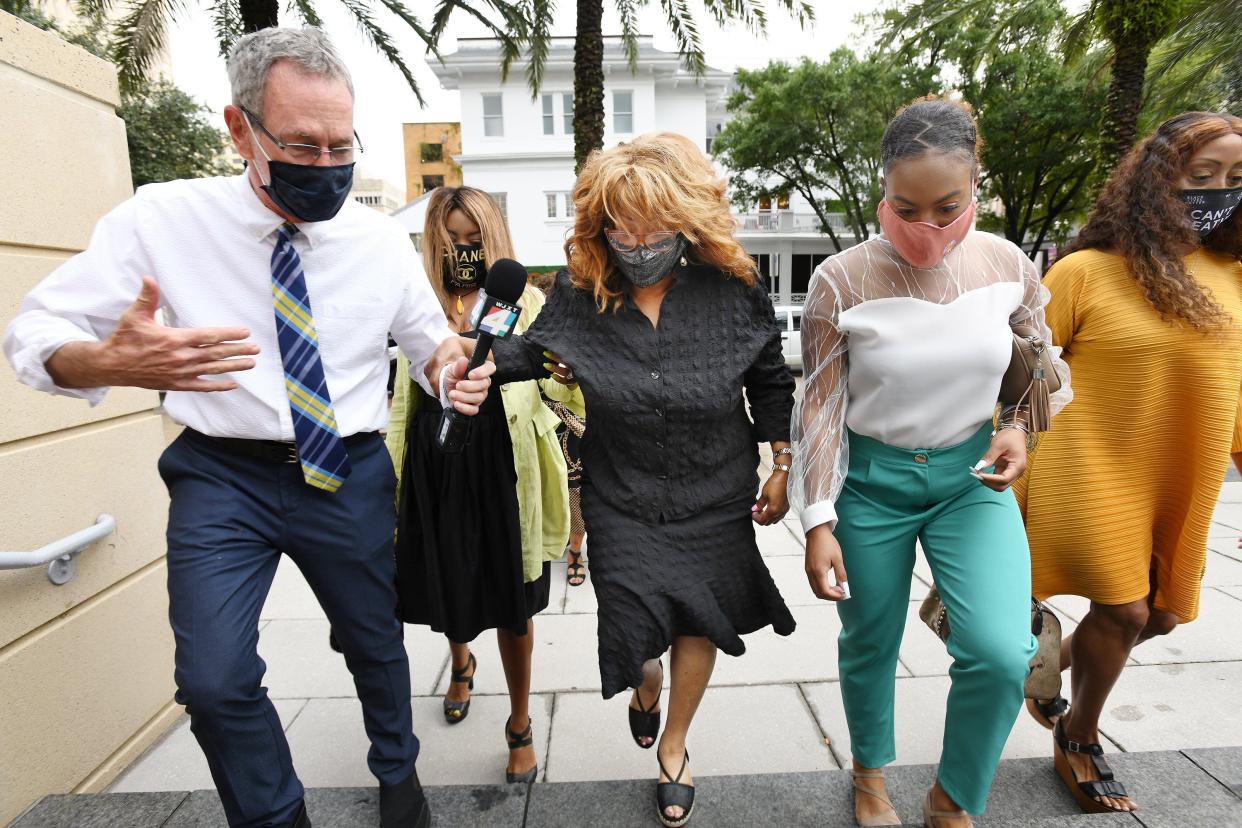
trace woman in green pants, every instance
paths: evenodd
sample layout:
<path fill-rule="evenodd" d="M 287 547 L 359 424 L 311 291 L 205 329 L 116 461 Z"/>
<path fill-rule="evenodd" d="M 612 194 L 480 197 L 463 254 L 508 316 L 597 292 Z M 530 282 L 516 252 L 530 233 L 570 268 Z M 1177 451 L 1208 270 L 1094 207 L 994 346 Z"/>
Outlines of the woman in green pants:
<path fill-rule="evenodd" d="M 1033 324 L 1048 335 L 1042 310 L 1048 298 L 1034 266 L 1019 248 L 1004 239 L 972 230 L 978 173 L 976 128 L 968 107 L 943 100 L 922 100 L 907 107 L 887 127 L 881 145 L 884 197 L 877 209 L 883 234 L 826 260 L 815 273 L 803 317 L 804 398 L 792 419 L 799 450 L 791 490 L 807 533 L 806 570 L 816 595 L 839 603 L 842 628 L 839 644 L 842 693 L 852 742 L 856 819 L 860 825 L 901 825 L 887 795 L 881 768 L 895 758 L 893 707 L 898 651 L 906 619 L 916 540 L 921 544 L 952 622 L 948 649 L 954 660 L 940 767 L 922 810 L 928 828 L 959 828 L 984 808 L 999 756 L 1023 701 L 1023 684 L 1035 646 L 1029 622 L 1030 561 L 1023 523 L 1009 487 L 1026 464 L 1026 410 L 1003 411 L 1001 430 L 993 428 L 1001 379 L 1010 361 L 1013 323 Z M 1057 369 L 1066 380 L 1053 401 L 1054 412 L 1068 400 L 1068 371 L 1057 355 Z"/>

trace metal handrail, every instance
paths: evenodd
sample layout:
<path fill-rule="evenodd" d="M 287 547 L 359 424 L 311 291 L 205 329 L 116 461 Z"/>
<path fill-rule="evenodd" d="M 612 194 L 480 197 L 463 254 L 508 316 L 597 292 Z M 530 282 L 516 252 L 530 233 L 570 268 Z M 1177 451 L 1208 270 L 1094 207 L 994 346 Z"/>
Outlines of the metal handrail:
<path fill-rule="evenodd" d="M 0 552 L 0 571 L 33 567 L 48 564 L 47 576 L 53 584 L 62 585 L 72 579 L 74 574 L 74 556 L 84 551 L 97 541 L 113 533 L 116 527 L 116 520 L 110 514 L 100 514 L 93 525 L 30 552 Z"/>

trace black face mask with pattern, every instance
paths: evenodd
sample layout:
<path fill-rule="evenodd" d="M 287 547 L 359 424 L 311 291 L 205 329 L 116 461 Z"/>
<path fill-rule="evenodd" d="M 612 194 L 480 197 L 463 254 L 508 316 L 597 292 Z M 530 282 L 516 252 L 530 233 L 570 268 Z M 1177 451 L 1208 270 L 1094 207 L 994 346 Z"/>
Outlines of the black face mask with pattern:
<path fill-rule="evenodd" d="M 1181 191 L 1181 196 L 1188 206 L 1191 220 L 1201 237 L 1205 237 L 1230 218 L 1242 201 L 1242 187 L 1219 189 L 1185 189 Z"/>
<path fill-rule="evenodd" d="M 483 286 L 486 267 L 482 243 L 465 244 L 455 244 L 452 251 L 446 251 L 443 269 L 443 277 L 446 288 L 451 292 L 472 290 Z"/>

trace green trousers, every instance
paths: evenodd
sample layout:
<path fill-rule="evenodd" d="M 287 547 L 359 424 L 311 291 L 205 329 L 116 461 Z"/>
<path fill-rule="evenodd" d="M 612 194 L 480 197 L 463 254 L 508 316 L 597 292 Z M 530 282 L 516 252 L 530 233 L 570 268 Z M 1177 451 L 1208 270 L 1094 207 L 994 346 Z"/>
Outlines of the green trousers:
<path fill-rule="evenodd" d="M 855 760 L 865 767 L 878 768 L 895 760 L 893 709 L 898 652 L 908 614 L 916 538 L 920 541 L 947 610 L 951 632 L 947 647 L 953 661 L 938 779 L 946 792 L 967 812 L 982 813 L 1004 744 L 1023 702 L 1023 684 L 1037 644 L 1030 630 L 1030 559 L 1022 520 L 1012 492 L 998 493 L 982 485 L 968 471 L 990 447 L 990 422 L 963 444 L 936 450 L 905 450 L 850 432 L 848 476 L 836 505 L 839 520 L 834 533 L 842 548 L 852 597 L 840 603 L 839 659 L 843 699 Z"/>

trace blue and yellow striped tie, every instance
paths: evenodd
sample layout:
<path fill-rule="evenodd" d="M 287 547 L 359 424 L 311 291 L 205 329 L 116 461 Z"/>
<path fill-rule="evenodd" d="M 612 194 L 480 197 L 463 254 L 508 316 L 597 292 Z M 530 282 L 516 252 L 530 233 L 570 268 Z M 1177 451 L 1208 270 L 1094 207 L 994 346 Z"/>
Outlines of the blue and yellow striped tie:
<path fill-rule="evenodd" d="M 321 360 L 308 292 L 300 258 L 290 240 L 299 230 L 289 223 L 280 228 L 271 263 L 276 326 L 300 463 L 306 482 L 312 486 L 331 492 L 338 491 L 351 471 L 346 447 L 339 431 Z"/>

